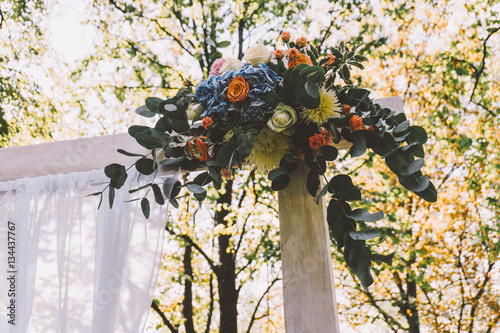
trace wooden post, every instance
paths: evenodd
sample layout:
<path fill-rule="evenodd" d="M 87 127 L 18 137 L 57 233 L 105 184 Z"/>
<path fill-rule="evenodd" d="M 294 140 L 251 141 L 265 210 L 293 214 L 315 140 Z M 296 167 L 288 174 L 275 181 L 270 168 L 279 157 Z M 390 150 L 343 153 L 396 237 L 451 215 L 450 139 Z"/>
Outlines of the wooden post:
<path fill-rule="evenodd" d="M 333 280 L 332 259 L 328 228 L 325 216 L 325 204 L 323 200 L 317 205 L 307 190 L 306 184 L 308 168 L 303 161 L 292 174 L 290 183 L 287 188 L 279 192 L 279 211 L 284 304 L 285 326 L 287 333 L 339 333 L 339 321 Z"/>

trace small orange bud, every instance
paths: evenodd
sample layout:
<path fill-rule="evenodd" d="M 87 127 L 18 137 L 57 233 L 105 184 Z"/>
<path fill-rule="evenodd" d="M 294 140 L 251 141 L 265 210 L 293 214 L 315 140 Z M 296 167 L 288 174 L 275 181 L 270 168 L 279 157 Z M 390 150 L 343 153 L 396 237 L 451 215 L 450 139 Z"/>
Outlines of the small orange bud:
<path fill-rule="evenodd" d="M 186 79 L 183 80 L 183 85 L 186 86 L 190 86 L 190 82 Z"/>
<path fill-rule="evenodd" d="M 296 46 L 300 48 L 306 46 L 307 44 L 307 38 L 303 36 L 299 38 L 296 41 Z"/>
<path fill-rule="evenodd" d="M 286 31 L 281 34 L 281 38 L 284 42 L 288 42 L 289 41 L 291 37 L 291 33 L 288 31 Z"/>
<path fill-rule="evenodd" d="M 282 59 L 284 55 L 283 51 L 281 50 L 275 50 L 273 53 L 274 57 L 277 59 Z"/>
<path fill-rule="evenodd" d="M 345 104 L 345 105 L 342 106 L 342 114 L 344 115 L 348 115 L 350 113 L 351 109 L 351 107 L 350 106 Z"/>
<path fill-rule="evenodd" d="M 231 179 L 232 175 L 232 172 L 229 170 L 224 168 L 222 169 L 221 170 L 221 176 L 226 179 Z"/>
<path fill-rule="evenodd" d="M 213 119 L 207 116 L 208 117 L 205 117 L 202 121 L 202 125 L 207 131 L 213 123 Z"/>

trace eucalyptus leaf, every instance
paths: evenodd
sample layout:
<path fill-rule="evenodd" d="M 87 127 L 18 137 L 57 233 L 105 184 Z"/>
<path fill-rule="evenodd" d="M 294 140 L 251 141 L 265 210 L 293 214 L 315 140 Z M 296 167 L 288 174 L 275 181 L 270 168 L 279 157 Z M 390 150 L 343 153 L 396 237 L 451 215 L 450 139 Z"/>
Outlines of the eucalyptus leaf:
<path fill-rule="evenodd" d="M 156 113 L 160 113 L 158 106 L 163 102 L 163 100 L 159 98 L 155 97 L 149 97 L 145 100 L 147 108 L 152 112 Z"/>
<path fill-rule="evenodd" d="M 372 214 L 367 211 L 367 210 L 359 208 L 354 210 L 349 214 L 347 214 L 347 216 L 356 220 L 359 220 L 367 222 L 374 222 L 379 220 L 383 218 L 385 214 L 381 211 Z"/>
<path fill-rule="evenodd" d="M 287 174 L 282 174 L 273 180 L 272 183 L 271 187 L 273 191 L 279 191 L 285 189 L 288 185 L 291 179 L 290 178 Z"/>
<path fill-rule="evenodd" d="M 151 111 L 146 105 L 142 105 L 144 106 L 141 106 L 135 110 L 136 113 L 144 117 L 150 118 L 155 116 L 156 114 L 156 113 Z"/>
<path fill-rule="evenodd" d="M 380 236 L 380 234 L 378 231 L 374 230 L 367 230 L 363 231 L 351 231 L 349 232 L 349 236 L 354 240 L 362 240 L 364 241 L 372 239 Z"/>
<path fill-rule="evenodd" d="M 141 201 L 141 209 L 146 219 L 148 219 L 150 215 L 150 204 L 148 199 L 147 198 L 143 198 Z"/>
<path fill-rule="evenodd" d="M 165 201 L 161 190 L 158 184 L 154 183 L 152 184 L 152 188 L 156 203 L 157 203 L 160 205 L 164 205 L 165 203 Z"/>

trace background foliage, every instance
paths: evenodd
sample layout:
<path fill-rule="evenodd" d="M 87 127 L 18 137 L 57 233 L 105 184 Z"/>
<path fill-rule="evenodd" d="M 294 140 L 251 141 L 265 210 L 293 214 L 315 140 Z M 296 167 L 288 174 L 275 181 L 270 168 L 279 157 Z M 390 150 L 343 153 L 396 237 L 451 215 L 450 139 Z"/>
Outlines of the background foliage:
<path fill-rule="evenodd" d="M 497 1 L 316 1 L 299 3 L 288 1 L 167 1 L 85 1 L 85 24 L 94 28 L 94 43 L 83 58 L 72 62 L 53 49 L 47 24 L 48 13 L 68 3 L 63 1 L 10 0 L 1 4 L 0 55 L 0 144 L 5 146 L 121 131 L 136 119 L 132 113 L 150 94 L 165 97 L 185 79 L 196 82 L 208 72 L 212 50 L 204 43 L 205 37 L 222 36 L 235 42 L 227 54 L 240 55 L 249 44 L 263 38 L 271 43 L 283 29 L 315 38 L 318 46 L 325 48 L 344 40 L 365 43 L 362 51 L 369 60 L 362 76 L 354 74 L 352 80 L 380 93 L 375 97 L 400 96 L 404 98 L 406 114 L 429 133 L 428 161 L 424 169 L 440 192 L 438 203 L 428 204 L 400 187 L 377 156 L 370 156 L 350 162 L 342 161 L 331 167 L 348 171 L 374 198 L 369 204 L 388 213 L 382 231 L 398 254 L 390 270 L 381 271 L 367 293 L 353 279 L 338 253 L 334 251 L 340 308 L 343 331 L 407 332 L 496 332 L 500 326 L 500 269 L 498 264 L 500 237 L 499 207 L 500 37 L 499 5 Z M 200 208 L 196 201 L 186 199 L 167 223 L 169 233 L 160 281 L 153 309 L 157 316 L 150 324 L 150 329 L 168 332 L 216 331 L 222 321 L 222 311 L 234 319 L 240 331 L 283 331 L 279 291 L 279 255 L 276 207 L 267 182 L 261 175 L 247 171 L 221 190 L 211 192 L 205 206 Z M 361 165 L 373 165 L 384 172 L 373 174 Z M 227 274 L 215 273 L 217 264 Z"/>

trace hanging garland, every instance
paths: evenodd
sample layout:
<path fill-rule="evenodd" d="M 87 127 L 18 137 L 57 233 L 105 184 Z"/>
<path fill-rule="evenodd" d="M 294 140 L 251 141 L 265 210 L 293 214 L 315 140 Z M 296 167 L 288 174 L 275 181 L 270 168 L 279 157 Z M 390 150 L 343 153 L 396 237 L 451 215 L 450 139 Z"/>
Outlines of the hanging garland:
<path fill-rule="evenodd" d="M 361 156 L 369 149 L 384 159 L 389 169 L 397 175 L 400 184 L 428 202 L 435 202 L 437 198 L 436 190 L 429 178 L 421 172 L 424 162 L 424 145 L 428 139 L 423 127 L 411 126 L 404 113 L 398 113 L 373 103 L 369 97 L 370 91 L 354 86 L 351 80 L 350 70 L 354 67 L 363 68 L 362 62 L 368 60 L 342 43 L 324 56 L 303 37 L 290 42 L 290 32 L 284 32 L 280 38 L 288 48 L 271 51 L 260 42 L 247 50 L 242 61 L 234 58 L 223 59 L 217 50 L 213 55 L 215 59 L 207 80 L 202 80 L 196 88 L 188 82 L 174 97 L 163 100 L 152 96 L 135 112 L 146 117 L 159 117 L 154 127 L 130 126 L 129 133 L 142 146 L 152 151 L 148 156 L 119 150 L 123 155 L 140 157 L 133 166 L 142 174 L 148 175 L 158 172 L 162 167 L 190 171 L 206 169 L 191 181 L 175 183 L 171 191 L 164 191 L 153 182 L 131 192 L 146 189 L 152 190 L 157 204 L 165 205 L 165 197 L 173 206 L 178 207 L 177 197 L 182 187 L 186 187 L 200 203 L 208 195 L 204 186 L 211 183 L 220 190 L 224 178 L 231 178 L 236 167 L 241 169 L 244 163 L 254 165 L 260 172 L 267 172 L 273 190 L 278 191 L 286 188 L 301 159 L 308 165 L 307 189 L 317 203 L 325 194 L 330 196 L 327 212 L 327 219 L 331 234 L 348 265 L 359 278 L 365 289 L 373 283 L 370 270 L 372 261 L 391 263 L 393 254 L 383 255 L 372 252 L 366 242 L 381 235 L 374 229 L 357 230 L 359 221 L 374 222 L 384 218 L 383 212 L 371 213 L 364 209 L 352 209 L 349 202 L 362 200 L 361 191 L 348 175 L 338 174 L 326 180 L 327 163 L 335 161 L 339 155 L 335 145 L 343 139 L 352 143 L 349 154 L 353 158 Z M 125 165 L 111 164 L 104 169 L 111 182 L 103 191 L 93 194 L 102 196 L 108 188 L 110 205 L 113 204 L 115 190 L 123 185 L 127 177 Z M 149 218 L 150 204 L 146 196 L 139 198 L 144 215 Z M 217 49 L 231 45 L 226 41 L 217 43 L 207 38 L 206 43 Z M 320 176 L 326 178 L 325 185 L 321 188 Z"/>

